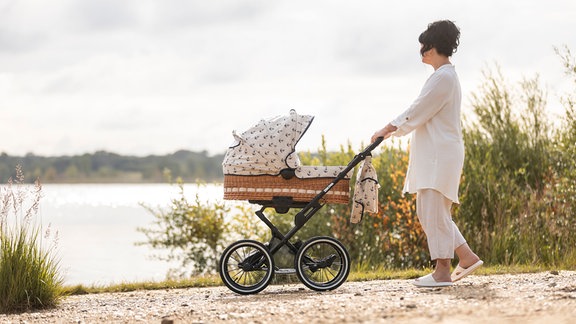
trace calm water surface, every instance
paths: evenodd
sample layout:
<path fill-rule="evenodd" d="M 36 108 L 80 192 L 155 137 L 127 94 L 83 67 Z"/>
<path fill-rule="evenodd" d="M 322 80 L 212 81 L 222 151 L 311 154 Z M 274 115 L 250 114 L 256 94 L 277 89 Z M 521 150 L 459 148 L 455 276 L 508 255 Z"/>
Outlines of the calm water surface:
<path fill-rule="evenodd" d="M 146 241 L 145 235 L 137 231 L 137 227 L 150 227 L 155 217 L 143 207 L 141 203 L 154 207 L 168 207 L 171 198 L 178 196 L 178 187 L 165 184 L 81 184 L 65 185 L 47 184 L 42 187 L 43 196 L 38 215 L 45 229 L 49 223 L 52 231 L 58 231 L 57 254 L 60 258 L 66 285 L 82 284 L 87 285 L 105 285 L 115 283 L 165 279 L 167 271 L 179 265 L 149 258 L 155 252 L 146 246 L 136 246 L 135 243 Z M 222 201 L 223 190 L 221 185 L 210 184 L 205 186 L 185 185 L 185 195 L 193 201 L 197 192 L 202 202 Z"/>

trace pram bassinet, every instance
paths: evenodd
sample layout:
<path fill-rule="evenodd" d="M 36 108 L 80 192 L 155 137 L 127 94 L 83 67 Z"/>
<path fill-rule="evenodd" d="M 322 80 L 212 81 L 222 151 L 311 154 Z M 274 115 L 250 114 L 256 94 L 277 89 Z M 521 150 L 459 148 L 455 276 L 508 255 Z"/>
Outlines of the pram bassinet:
<path fill-rule="evenodd" d="M 296 145 L 313 121 L 313 116 L 303 115 L 298 115 L 295 110 L 291 110 L 289 116 L 283 116 L 261 121 L 257 124 L 239 135 L 233 132 L 235 141 L 229 148 L 223 160 L 224 182 L 224 199 L 231 200 L 270 201 L 277 197 L 285 197 L 297 202 L 308 202 L 329 184 L 347 166 L 305 166 L 301 164 L 295 149 Z M 343 180 L 338 182 L 327 192 L 323 199 L 328 203 L 349 203 L 349 185 L 350 173 Z"/>

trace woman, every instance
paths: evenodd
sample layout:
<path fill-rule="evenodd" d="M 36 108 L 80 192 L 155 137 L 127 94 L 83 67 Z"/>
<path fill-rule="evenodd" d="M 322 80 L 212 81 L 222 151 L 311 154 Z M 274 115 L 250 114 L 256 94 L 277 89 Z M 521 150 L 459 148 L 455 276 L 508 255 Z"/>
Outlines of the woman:
<path fill-rule="evenodd" d="M 424 287 L 439 287 L 448 286 L 468 275 L 483 264 L 479 258 L 470 248 L 451 217 L 451 205 L 458 202 L 458 190 L 464 159 L 464 147 L 462 135 L 460 114 L 461 104 L 461 92 L 458 77 L 449 58 L 458 50 L 460 29 L 450 20 L 432 22 L 420 37 L 422 63 L 431 65 L 435 70 L 426 82 L 419 96 L 407 110 L 372 136 L 372 143 L 379 137 L 402 136 L 412 133 L 410 145 L 410 159 L 403 192 L 416 193 L 417 215 L 426 235 L 431 259 L 437 261 L 434 272 L 415 280 L 414 285 Z M 450 272 L 451 261 L 455 251 L 460 262 L 452 274 Z"/>

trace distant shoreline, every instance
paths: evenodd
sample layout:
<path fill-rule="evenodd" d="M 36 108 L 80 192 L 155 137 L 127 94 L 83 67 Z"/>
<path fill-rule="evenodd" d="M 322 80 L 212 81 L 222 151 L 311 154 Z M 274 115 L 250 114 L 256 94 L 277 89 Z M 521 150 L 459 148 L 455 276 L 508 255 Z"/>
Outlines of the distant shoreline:
<path fill-rule="evenodd" d="M 22 156 L 10 156 L 5 153 L 0 153 L 0 181 L 5 184 L 10 178 L 14 179 L 16 166 L 20 165 L 24 173 L 25 183 L 33 183 L 37 178 L 42 183 L 63 183 L 67 184 L 78 183 L 164 183 L 168 181 L 167 172 L 174 179 L 179 177 L 185 182 L 223 182 L 222 162 L 225 154 L 209 155 L 206 151 L 200 152 L 181 150 L 174 153 L 165 155 L 153 155 L 142 157 L 126 156 L 104 151 L 98 151 L 94 153 L 72 156 L 46 157 L 29 154 Z"/>

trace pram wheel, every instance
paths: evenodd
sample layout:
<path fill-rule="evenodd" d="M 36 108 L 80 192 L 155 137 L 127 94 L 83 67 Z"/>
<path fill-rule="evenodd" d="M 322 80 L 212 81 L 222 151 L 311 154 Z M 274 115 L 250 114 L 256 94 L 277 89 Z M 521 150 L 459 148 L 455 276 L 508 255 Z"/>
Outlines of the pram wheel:
<path fill-rule="evenodd" d="M 302 245 L 295 258 L 295 266 L 297 275 L 301 282 L 309 288 L 318 291 L 325 291 L 334 289 L 340 286 L 346 280 L 350 270 L 350 260 L 348 252 L 341 242 L 331 237 L 313 237 Z"/>
<path fill-rule="evenodd" d="M 240 294 L 255 294 L 266 288 L 273 278 L 274 268 L 273 259 L 267 248 L 262 243 L 251 240 L 241 240 L 232 244 L 225 249 L 220 259 L 219 268 L 220 277 L 226 286 L 231 290 Z"/>

